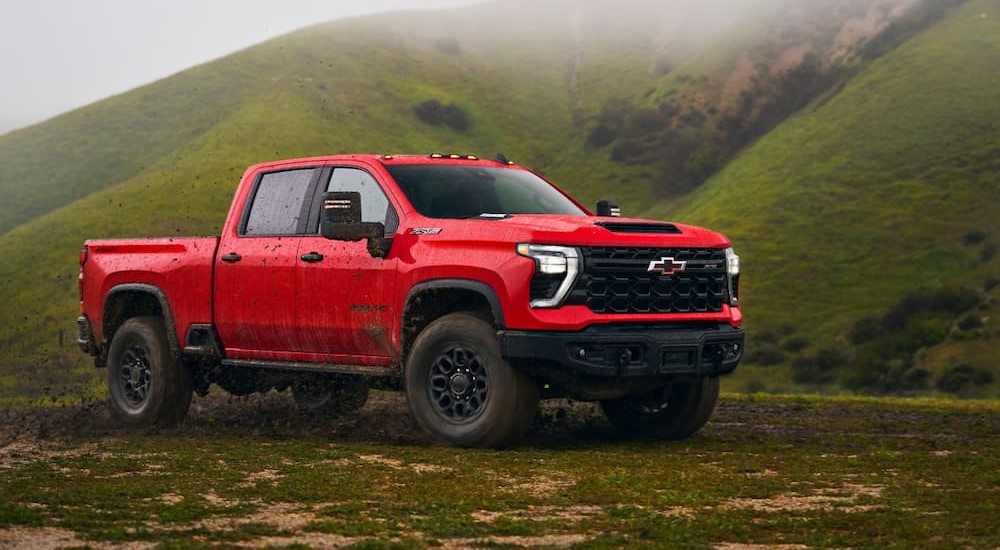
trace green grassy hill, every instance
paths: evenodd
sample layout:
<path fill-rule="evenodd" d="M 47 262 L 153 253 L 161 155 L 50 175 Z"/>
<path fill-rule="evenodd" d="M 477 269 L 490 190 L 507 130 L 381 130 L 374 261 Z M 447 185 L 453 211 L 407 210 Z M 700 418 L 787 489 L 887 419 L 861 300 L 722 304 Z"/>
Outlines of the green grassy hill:
<path fill-rule="evenodd" d="M 827 371 L 827 378 L 870 389 L 892 381 L 905 388 L 907 377 L 938 379 L 949 368 L 964 363 L 1000 374 L 998 303 L 1000 212 L 1000 71 L 1000 6 L 994 1 L 970 1 L 944 21 L 876 61 L 835 95 L 813 104 L 750 148 L 698 191 L 676 204 L 661 206 L 646 213 L 654 217 L 673 216 L 723 230 L 734 240 L 745 261 L 746 310 L 752 346 L 773 352 L 758 362 L 793 364 L 791 373 Z M 756 387 L 788 382 L 789 371 L 765 366 L 743 373 Z M 848 363 L 869 367 L 870 373 L 853 372 Z M 835 364 L 825 365 L 821 357 L 832 357 Z"/>
<path fill-rule="evenodd" d="M 847 332 L 858 315 L 879 315 L 906 291 L 962 273 L 961 284 L 980 284 L 994 263 L 963 270 L 948 264 L 928 280 L 916 263 L 974 259 L 990 246 L 993 236 L 968 247 L 960 244 L 971 230 L 998 235 L 989 219 L 991 175 L 995 175 L 995 137 L 975 129 L 996 123 L 995 79 L 985 67 L 995 56 L 995 6 L 971 1 L 954 15 L 930 0 L 828 0 L 794 8 L 792 0 L 744 4 L 745 13 L 735 12 L 721 0 L 700 7 L 631 0 L 610 11 L 599 2 L 534 3 L 517 0 L 455 10 L 359 18 L 314 26 L 0 138 L 0 304 L 0 397 L 100 390 L 94 372 L 72 343 L 76 310 L 76 251 L 84 238 L 217 233 L 244 166 L 267 159 L 348 151 L 389 152 L 462 151 L 488 156 L 497 151 L 539 169 L 588 202 L 604 197 L 619 199 L 628 212 L 641 211 L 703 223 L 731 233 L 748 265 L 746 292 L 751 330 L 794 326 L 809 339 L 802 355 Z M 775 131 L 702 188 L 697 185 L 738 151 L 811 100 L 815 105 Z M 429 124 L 416 114 L 419 106 L 455 106 L 463 115 L 459 124 Z M 866 292 L 871 265 L 883 260 L 886 247 L 893 261 Z M 693 175 L 680 188 L 665 180 L 673 166 Z M 687 155 L 664 163 L 678 145 L 678 135 Z M 815 285 L 786 277 L 813 276 Z M 621 155 L 641 145 L 638 156 Z M 963 351 L 981 343 L 955 344 Z"/>

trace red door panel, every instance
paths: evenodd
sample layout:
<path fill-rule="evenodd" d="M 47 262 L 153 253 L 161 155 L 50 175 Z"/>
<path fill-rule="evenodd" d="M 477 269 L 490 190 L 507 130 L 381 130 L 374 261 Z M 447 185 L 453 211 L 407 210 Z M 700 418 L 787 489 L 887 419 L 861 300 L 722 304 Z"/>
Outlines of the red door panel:
<path fill-rule="evenodd" d="M 281 352 L 298 351 L 295 336 L 296 319 L 295 304 L 295 271 L 299 263 L 296 251 L 298 237 L 261 237 L 229 240 L 220 250 L 216 265 L 216 286 L 215 305 L 218 332 L 226 347 L 227 356 L 232 359 L 245 359 L 264 358 L 267 352 Z"/>
<path fill-rule="evenodd" d="M 302 261 L 297 276 L 297 320 L 300 350 L 325 355 L 326 362 L 354 362 L 364 364 L 387 364 L 394 354 L 391 349 L 390 340 L 397 319 L 392 310 L 397 260 L 371 258 L 365 241 L 353 242 L 332 241 L 318 236 L 300 238 L 298 250 L 300 256 L 313 253 L 321 255 L 323 260 L 308 262 Z"/>

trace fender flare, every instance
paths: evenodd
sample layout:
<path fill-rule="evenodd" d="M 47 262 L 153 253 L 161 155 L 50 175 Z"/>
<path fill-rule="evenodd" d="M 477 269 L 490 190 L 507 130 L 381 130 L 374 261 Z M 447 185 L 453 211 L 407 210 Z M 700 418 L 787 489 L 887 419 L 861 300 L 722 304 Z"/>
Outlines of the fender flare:
<path fill-rule="evenodd" d="M 501 302 L 495 290 L 488 284 L 480 281 L 465 279 L 434 279 L 421 282 L 413 286 L 408 293 L 404 305 L 401 316 L 401 322 L 404 323 L 412 301 L 417 294 L 431 290 L 442 290 L 455 289 L 472 291 L 481 295 L 487 300 L 499 329 L 505 328 L 505 321 Z"/>
<path fill-rule="evenodd" d="M 160 288 L 153 285 L 140 283 L 126 283 L 113 286 L 105 296 L 102 312 L 102 331 L 105 341 L 109 341 L 109 336 L 104 329 L 109 311 L 109 304 L 116 295 L 127 292 L 143 293 L 151 295 L 159 302 L 167 332 L 166 336 L 172 353 L 175 357 L 180 357 L 181 353 L 177 332 L 169 302 L 165 294 Z"/>

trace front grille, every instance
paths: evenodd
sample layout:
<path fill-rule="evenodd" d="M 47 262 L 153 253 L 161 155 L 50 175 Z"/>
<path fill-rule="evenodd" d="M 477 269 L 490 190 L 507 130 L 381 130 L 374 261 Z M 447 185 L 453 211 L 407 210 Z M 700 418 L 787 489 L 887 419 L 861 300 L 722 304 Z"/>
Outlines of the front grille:
<path fill-rule="evenodd" d="M 582 272 L 569 295 L 566 304 L 585 305 L 595 313 L 670 313 L 721 312 L 723 303 L 727 302 L 726 264 L 725 251 L 721 249 L 696 249 L 617 247 L 592 247 L 581 249 L 583 264 Z M 675 262 L 686 262 L 684 270 L 668 275 L 648 271 L 650 263 L 671 257 Z"/>

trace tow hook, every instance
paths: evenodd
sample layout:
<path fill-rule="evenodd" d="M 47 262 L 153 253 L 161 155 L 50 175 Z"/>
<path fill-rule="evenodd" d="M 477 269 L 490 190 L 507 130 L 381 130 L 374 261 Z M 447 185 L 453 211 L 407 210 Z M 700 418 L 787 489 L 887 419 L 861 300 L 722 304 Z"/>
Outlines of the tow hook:
<path fill-rule="evenodd" d="M 619 376 L 624 376 L 626 373 L 627 366 L 632 360 L 632 354 L 630 348 L 622 348 L 619 353 L 618 360 L 618 364 Z"/>

